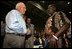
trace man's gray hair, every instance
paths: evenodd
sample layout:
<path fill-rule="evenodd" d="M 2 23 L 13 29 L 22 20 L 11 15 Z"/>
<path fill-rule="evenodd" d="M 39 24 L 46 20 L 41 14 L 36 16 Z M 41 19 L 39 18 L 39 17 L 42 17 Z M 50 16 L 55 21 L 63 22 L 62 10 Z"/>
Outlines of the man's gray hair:
<path fill-rule="evenodd" d="M 18 2 L 20 3 L 17 3 L 15 9 L 16 7 L 16 9 L 20 6 L 25 4 L 22 2 Z"/>

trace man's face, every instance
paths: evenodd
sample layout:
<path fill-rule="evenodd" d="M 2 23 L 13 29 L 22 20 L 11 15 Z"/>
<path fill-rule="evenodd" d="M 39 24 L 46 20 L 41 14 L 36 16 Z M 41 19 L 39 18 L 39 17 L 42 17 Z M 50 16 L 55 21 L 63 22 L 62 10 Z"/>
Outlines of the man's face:
<path fill-rule="evenodd" d="M 29 24 L 31 23 L 31 19 L 28 18 L 27 21 L 28 25 Z"/>
<path fill-rule="evenodd" d="M 54 6 L 50 5 L 49 4 L 48 9 L 49 13 L 53 14 L 55 12 L 56 8 Z"/>
<path fill-rule="evenodd" d="M 22 5 L 18 8 L 20 8 L 20 12 L 23 14 L 25 14 L 26 10 L 26 6 L 24 5 Z"/>

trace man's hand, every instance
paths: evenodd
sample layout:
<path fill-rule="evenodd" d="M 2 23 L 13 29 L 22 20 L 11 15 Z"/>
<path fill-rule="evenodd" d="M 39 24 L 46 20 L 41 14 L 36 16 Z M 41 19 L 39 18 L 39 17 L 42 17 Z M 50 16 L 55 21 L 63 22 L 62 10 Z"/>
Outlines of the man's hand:
<path fill-rule="evenodd" d="M 28 27 L 27 31 L 27 35 L 30 35 L 31 33 L 31 31 Z"/>

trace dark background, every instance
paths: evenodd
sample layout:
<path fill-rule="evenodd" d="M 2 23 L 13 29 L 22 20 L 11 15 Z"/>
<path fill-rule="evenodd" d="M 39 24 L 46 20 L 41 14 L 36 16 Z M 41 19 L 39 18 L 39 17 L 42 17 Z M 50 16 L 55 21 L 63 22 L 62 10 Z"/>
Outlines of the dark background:
<path fill-rule="evenodd" d="M 27 11 L 26 12 L 26 16 L 31 18 L 32 20 L 33 25 L 34 24 L 36 28 L 40 30 L 44 28 L 45 23 L 47 19 L 47 14 L 42 11 L 33 5 L 29 3 L 27 2 L 29 1 L 22 1 L 23 2 L 26 4 Z M 67 15 L 68 19 L 72 20 L 70 19 L 71 17 L 71 13 L 68 13 L 71 11 L 71 2 L 69 1 L 32 1 L 38 3 L 46 10 L 47 10 L 48 5 L 52 3 L 55 3 L 56 4 L 59 11 L 62 11 Z M 4 21 L 5 23 L 5 18 L 7 13 L 13 9 L 15 9 L 16 2 L 17 3 L 21 1 L 18 1 L 1 1 L 1 7 L 0 5 L 1 10 L 0 8 L 1 12 L 1 16 L 0 17 L 1 17 L 1 21 Z M 70 4 L 68 4 L 69 2 Z"/>

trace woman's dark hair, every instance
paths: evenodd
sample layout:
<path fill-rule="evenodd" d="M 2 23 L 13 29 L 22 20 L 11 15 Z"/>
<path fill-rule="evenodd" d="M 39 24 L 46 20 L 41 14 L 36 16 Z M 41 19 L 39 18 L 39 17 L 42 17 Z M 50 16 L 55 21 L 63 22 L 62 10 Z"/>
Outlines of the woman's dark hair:
<path fill-rule="evenodd" d="M 52 32 L 57 33 L 58 32 L 58 28 L 54 26 L 49 27 L 51 28 Z"/>

